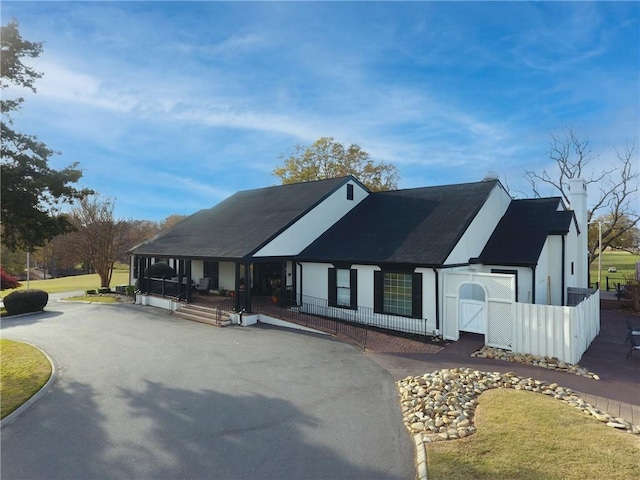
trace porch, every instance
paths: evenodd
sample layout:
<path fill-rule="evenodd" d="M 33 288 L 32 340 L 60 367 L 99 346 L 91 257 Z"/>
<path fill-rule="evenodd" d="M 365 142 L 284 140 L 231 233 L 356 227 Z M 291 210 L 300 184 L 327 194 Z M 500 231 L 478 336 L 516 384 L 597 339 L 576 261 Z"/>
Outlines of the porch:
<path fill-rule="evenodd" d="M 289 260 L 252 262 L 252 263 L 236 260 L 172 258 L 136 256 L 131 259 L 131 283 L 136 285 L 136 289 L 141 295 L 157 297 L 178 304 L 195 302 L 217 304 L 226 299 L 232 306 L 231 310 L 237 312 L 243 311 L 249 313 L 253 312 L 253 297 L 277 298 L 279 305 L 289 305 L 294 301 L 296 293 L 297 277 L 293 261 Z M 157 273 L 159 263 L 166 267 L 166 272 Z"/>

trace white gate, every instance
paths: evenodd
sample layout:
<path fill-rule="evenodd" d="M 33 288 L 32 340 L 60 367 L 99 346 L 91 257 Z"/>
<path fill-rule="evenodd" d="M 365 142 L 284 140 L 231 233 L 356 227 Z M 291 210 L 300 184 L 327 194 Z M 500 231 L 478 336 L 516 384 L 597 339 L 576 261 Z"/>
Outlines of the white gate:
<path fill-rule="evenodd" d="M 459 309 L 460 308 L 459 330 L 473 333 L 484 334 L 486 333 L 485 310 L 485 302 L 476 300 L 466 299 L 460 299 Z"/>
<path fill-rule="evenodd" d="M 487 345 L 510 350 L 513 344 L 512 335 L 512 322 L 515 317 L 515 275 L 471 272 L 472 271 L 444 272 L 443 336 L 450 340 L 458 340 L 460 330 L 468 330 L 461 328 L 462 310 L 462 301 L 469 302 L 459 298 L 459 288 L 466 283 L 471 283 L 481 285 L 486 293 L 485 301 L 486 309 L 484 310 L 486 330 L 478 332 L 485 334 L 485 341 Z"/>

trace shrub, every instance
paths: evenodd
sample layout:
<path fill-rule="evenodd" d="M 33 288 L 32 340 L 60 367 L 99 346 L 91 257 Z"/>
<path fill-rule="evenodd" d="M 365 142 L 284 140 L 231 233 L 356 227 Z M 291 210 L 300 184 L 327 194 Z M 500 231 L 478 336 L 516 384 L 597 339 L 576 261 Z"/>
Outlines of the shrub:
<path fill-rule="evenodd" d="M 21 286 L 21 284 L 12 276 L 5 272 L 4 268 L 0 265 L 0 290 L 11 289 Z"/>
<path fill-rule="evenodd" d="M 134 295 L 136 288 L 134 285 L 128 285 L 127 287 L 126 285 L 125 291 L 127 295 L 132 296 Z"/>
<path fill-rule="evenodd" d="M 158 262 L 151 265 L 147 271 L 150 272 L 150 276 L 156 278 L 160 277 L 163 278 L 170 278 L 176 276 L 175 270 L 165 262 Z"/>
<path fill-rule="evenodd" d="M 13 292 L 6 296 L 3 301 L 6 310 L 9 315 L 14 315 L 26 313 L 42 311 L 48 302 L 48 293 L 42 290 L 31 289 L 27 290 Z"/>
<path fill-rule="evenodd" d="M 89 289 L 85 291 L 85 294 L 88 295 L 95 295 L 97 293 L 96 289 Z"/>
<path fill-rule="evenodd" d="M 111 293 L 111 291 L 110 287 L 101 287 L 98 289 L 98 293 L 100 294 Z"/>

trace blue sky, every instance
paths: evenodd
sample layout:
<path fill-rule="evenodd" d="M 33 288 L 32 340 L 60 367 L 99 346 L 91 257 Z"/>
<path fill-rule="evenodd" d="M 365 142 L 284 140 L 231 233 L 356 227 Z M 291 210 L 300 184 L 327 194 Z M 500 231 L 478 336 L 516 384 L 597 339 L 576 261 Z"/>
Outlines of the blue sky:
<path fill-rule="evenodd" d="M 529 192 L 523 174 L 525 170 L 554 169 L 548 157 L 550 134 L 569 127 L 588 139 L 598 159 L 591 163 L 596 172 L 611 164 L 617 148 L 640 141 L 640 4 L 636 2 L 402 2 L 307 3 L 289 2 L 1 2 L 2 25 L 15 18 L 25 39 L 44 42 L 44 53 L 32 64 L 45 75 L 36 85 L 39 93 L 20 92 L 27 100 L 14 119 L 17 130 L 36 135 L 59 154 L 52 159 L 52 166 L 61 167 L 77 161 L 85 172 L 81 184 L 116 200 L 116 215 L 121 218 L 160 220 L 173 213 L 188 214 L 215 204 L 236 191 L 279 184 L 272 171 L 295 145 L 309 145 L 322 136 L 331 136 L 343 144 L 358 144 L 376 160 L 394 163 L 400 171 L 400 188 L 478 181 L 492 170 L 520 197 Z"/>

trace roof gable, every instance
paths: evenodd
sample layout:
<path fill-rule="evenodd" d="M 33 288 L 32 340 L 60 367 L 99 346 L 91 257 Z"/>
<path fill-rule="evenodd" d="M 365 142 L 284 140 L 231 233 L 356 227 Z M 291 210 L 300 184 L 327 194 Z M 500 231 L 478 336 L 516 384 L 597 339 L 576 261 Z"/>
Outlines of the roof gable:
<path fill-rule="evenodd" d="M 499 181 L 493 180 L 473 183 L 372 193 L 356 207 L 302 252 L 298 258 L 309 261 L 340 262 L 375 264 L 391 263 L 430 266 L 441 266 Z"/>
<path fill-rule="evenodd" d="M 573 217 L 573 212 L 565 209 L 560 197 L 513 200 L 497 226 L 477 261 L 484 264 L 495 265 L 536 265 L 548 236 L 553 235 L 560 235 L 568 233 Z"/>
<path fill-rule="evenodd" d="M 356 180 L 351 176 L 345 177 L 249 190 L 238 192 L 211 208 L 199 211 L 183 220 L 172 228 L 149 241 L 136 246 L 131 253 L 141 255 L 165 256 L 199 258 L 240 259 L 254 252 L 292 224 L 337 189 L 347 182 Z"/>

